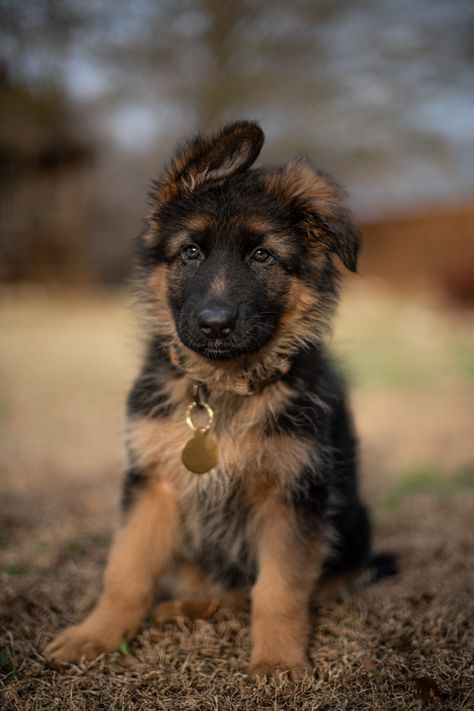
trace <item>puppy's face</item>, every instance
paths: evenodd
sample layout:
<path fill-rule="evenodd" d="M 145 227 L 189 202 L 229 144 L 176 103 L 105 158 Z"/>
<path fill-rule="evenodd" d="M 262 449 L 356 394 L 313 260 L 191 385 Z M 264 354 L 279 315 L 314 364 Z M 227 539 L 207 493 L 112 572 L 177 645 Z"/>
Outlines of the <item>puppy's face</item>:
<path fill-rule="evenodd" d="M 281 206 L 265 192 L 263 181 L 251 173 L 247 173 L 212 191 L 196 191 L 192 199 L 176 201 L 164 215 L 162 248 L 165 261 L 168 297 L 178 336 L 186 346 L 207 358 L 223 360 L 255 352 L 273 338 L 284 311 L 293 277 L 300 273 L 304 256 L 299 249 L 290 221 Z"/>
<path fill-rule="evenodd" d="M 282 342 L 299 346 L 318 339 L 326 326 L 336 294 L 336 272 L 329 255 L 336 251 L 348 268 L 354 270 L 359 236 L 346 210 L 340 206 L 340 190 L 301 160 L 277 169 L 248 169 L 259 153 L 264 135 L 256 124 L 240 122 L 227 127 L 213 139 L 196 138 L 177 154 L 164 176 L 154 187 L 152 212 L 141 253 L 158 303 L 159 317 L 185 346 L 209 360 L 227 360 L 260 351 L 266 344 Z"/>

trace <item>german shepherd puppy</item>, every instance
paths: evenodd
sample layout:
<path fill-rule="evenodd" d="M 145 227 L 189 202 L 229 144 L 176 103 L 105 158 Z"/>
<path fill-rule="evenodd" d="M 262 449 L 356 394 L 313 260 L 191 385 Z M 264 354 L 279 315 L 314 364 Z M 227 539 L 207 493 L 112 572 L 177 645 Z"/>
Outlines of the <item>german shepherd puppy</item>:
<path fill-rule="evenodd" d="M 361 236 L 343 202 L 344 193 L 330 178 L 299 157 L 280 167 L 252 168 L 265 137 L 257 123 L 242 121 L 227 125 L 214 137 L 195 136 L 177 151 L 164 173 L 153 185 L 146 229 L 138 242 L 138 281 L 147 324 L 148 344 L 142 369 L 128 398 L 128 470 L 124 484 L 123 521 L 112 548 L 99 601 L 85 621 L 66 630 L 49 645 L 45 654 L 57 660 L 75 660 L 118 648 L 121 638 L 135 635 L 151 605 L 158 576 L 177 597 L 190 596 L 205 601 L 219 596 L 225 604 L 240 591 L 251 594 L 252 673 L 269 676 L 284 668 L 296 679 L 307 667 L 311 600 L 324 581 L 336 575 L 346 576 L 370 565 L 370 528 L 367 514 L 357 495 L 356 442 L 343 382 L 328 358 L 324 346 L 338 298 L 339 275 L 331 257 L 336 253 L 345 267 L 355 272 Z"/>

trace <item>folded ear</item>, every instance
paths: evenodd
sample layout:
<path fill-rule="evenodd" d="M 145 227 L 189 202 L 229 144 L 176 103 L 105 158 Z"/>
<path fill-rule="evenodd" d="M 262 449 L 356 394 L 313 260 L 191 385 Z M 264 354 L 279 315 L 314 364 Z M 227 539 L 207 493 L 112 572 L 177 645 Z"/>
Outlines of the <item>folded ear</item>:
<path fill-rule="evenodd" d="M 345 192 L 327 175 L 312 168 L 304 157 L 299 157 L 284 166 L 271 176 L 271 184 L 284 193 L 291 202 L 301 226 L 306 232 L 317 239 L 329 251 L 337 254 L 348 270 L 355 272 L 357 268 L 357 258 L 361 243 L 361 234 L 348 208 L 344 206 Z"/>
<path fill-rule="evenodd" d="M 171 160 L 162 177 L 154 183 L 151 196 L 156 208 L 182 190 L 190 192 L 208 183 L 214 184 L 245 170 L 252 165 L 260 153 L 264 140 L 264 132 L 255 122 L 241 121 L 225 125 L 220 132 L 210 137 L 197 135 L 181 146 Z"/>

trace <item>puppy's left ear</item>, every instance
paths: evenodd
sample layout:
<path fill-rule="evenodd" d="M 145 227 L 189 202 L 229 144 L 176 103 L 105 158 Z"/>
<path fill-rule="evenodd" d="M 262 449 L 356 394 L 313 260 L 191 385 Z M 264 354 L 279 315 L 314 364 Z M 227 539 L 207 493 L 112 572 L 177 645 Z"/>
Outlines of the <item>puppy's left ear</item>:
<path fill-rule="evenodd" d="M 264 140 L 264 133 L 257 123 L 248 121 L 238 121 L 225 126 L 216 134 L 209 136 L 198 135 L 190 139 L 178 148 L 161 177 L 153 183 L 152 190 L 150 195 L 153 207 L 159 209 L 170 199 L 180 193 L 190 193 L 201 187 L 208 185 L 216 185 L 235 174 L 242 172 L 252 165 L 260 153 Z"/>
<path fill-rule="evenodd" d="M 301 157 L 292 161 L 271 176 L 271 184 L 284 193 L 296 210 L 301 228 L 318 241 L 329 252 L 336 253 L 346 268 L 353 272 L 357 271 L 357 260 L 362 238 L 359 230 L 350 211 L 344 204 L 346 195 L 343 189 L 327 175 L 312 168 L 305 158 Z"/>
<path fill-rule="evenodd" d="M 188 170 L 194 173 L 196 179 L 201 182 L 222 180 L 247 169 L 254 163 L 260 152 L 264 141 L 264 134 L 261 128 L 255 122 L 239 121 L 227 125 L 217 134 L 207 139 L 205 148 L 197 160 L 188 166 Z"/>

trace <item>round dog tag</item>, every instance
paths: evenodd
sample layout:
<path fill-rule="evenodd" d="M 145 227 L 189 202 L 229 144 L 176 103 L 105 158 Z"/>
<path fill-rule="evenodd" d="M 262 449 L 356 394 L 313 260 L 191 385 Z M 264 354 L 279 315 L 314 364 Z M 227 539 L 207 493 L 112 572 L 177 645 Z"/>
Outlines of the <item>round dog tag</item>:
<path fill-rule="evenodd" d="M 186 444 L 182 452 L 182 460 L 187 469 L 196 474 L 203 474 L 209 471 L 218 464 L 218 455 L 217 444 L 214 439 L 210 437 L 204 432 L 197 430 L 192 438 Z"/>

